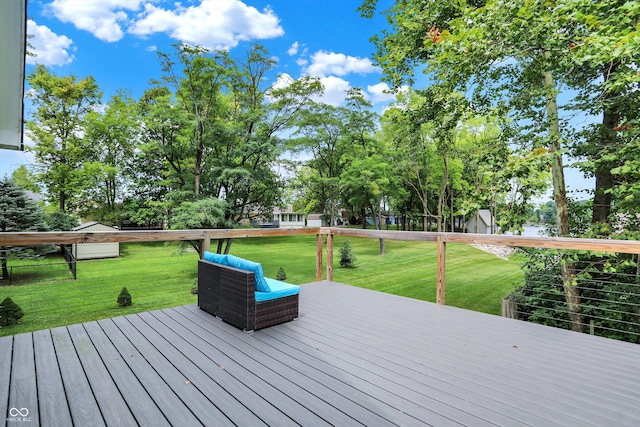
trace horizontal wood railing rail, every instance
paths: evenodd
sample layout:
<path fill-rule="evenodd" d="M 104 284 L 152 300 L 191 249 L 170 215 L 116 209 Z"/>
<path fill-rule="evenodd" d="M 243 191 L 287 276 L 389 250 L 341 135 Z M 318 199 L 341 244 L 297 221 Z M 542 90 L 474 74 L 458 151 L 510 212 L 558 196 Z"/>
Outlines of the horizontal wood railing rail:
<path fill-rule="evenodd" d="M 455 243 L 499 245 L 521 247 L 532 247 L 577 250 L 586 250 L 635 254 L 640 254 L 640 241 L 624 240 L 545 237 L 514 236 L 443 232 L 419 232 L 384 230 L 371 230 L 322 227 L 320 233 L 345 236 L 388 239 L 393 240 L 422 241 L 430 241 L 437 242 L 440 237 L 444 243 Z"/>
<path fill-rule="evenodd" d="M 203 240 L 207 237 L 214 239 L 301 235 L 312 235 L 320 233 L 320 228 L 290 229 L 209 229 L 187 230 L 167 230 L 159 231 L 149 230 L 127 231 L 103 231 L 87 232 L 83 231 L 67 232 L 12 232 L 0 233 L 0 246 L 16 246 L 62 244 L 95 243 L 122 242 L 182 241 L 197 240 Z"/>
<path fill-rule="evenodd" d="M 216 239 L 225 239 L 303 235 L 316 235 L 316 280 L 322 280 L 323 250 L 323 236 L 326 236 L 326 280 L 333 280 L 333 236 L 346 236 L 366 238 L 417 241 L 429 241 L 437 244 L 438 254 L 437 303 L 445 304 L 445 283 L 446 243 L 499 245 L 521 247 L 531 247 L 572 250 L 584 250 L 619 253 L 640 254 L 640 241 L 601 239 L 534 237 L 440 232 L 420 232 L 323 227 L 297 229 L 220 229 L 174 230 L 102 231 L 88 232 L 84 231 L 68 232 L 14 232 L 0 233 L 0 246 L 16 246 L 62 244 L 123 242 L 180 241 L 198 240 L 202 241 L 202 250 L 209 250 L 210 241 Z"/>

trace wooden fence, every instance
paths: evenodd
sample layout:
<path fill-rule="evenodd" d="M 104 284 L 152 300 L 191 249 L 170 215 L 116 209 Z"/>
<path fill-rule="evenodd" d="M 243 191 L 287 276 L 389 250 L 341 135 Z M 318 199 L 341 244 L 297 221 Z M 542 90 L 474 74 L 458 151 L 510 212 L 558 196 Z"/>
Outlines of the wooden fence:
<path fill-rule="evenodd" d="M 446 285 L 446 243 L 498 245 L 517 247 L 530 247 L 575 250 L 584 250 L 619 253 L 640 254 L 640 241 L 618 240 L 512 236 L 479 234 L 368 230 L 348 228 L 320 227 L 320 228 L 286 229 L 224 229 L 170 230 L 159 231 L 151 230 L 129 231 L 25 232 L 14 232 L 0 233 L 0 246 L 18 246 L 64 244 L 121 242 L 186 241 L 201 241 L 202 251 L 210 250 L 210 240 L 301 235 L 316 235 L 316 280 L 323 280 L 323 265 L 326 265 L 326 280 L 333 281 L 333 235 L 380 239 L 436 242 L 438 250 L 437 263 L 437 304 L 445 304 Z M 326 262 L 322 263 L 326 237 Z"/>

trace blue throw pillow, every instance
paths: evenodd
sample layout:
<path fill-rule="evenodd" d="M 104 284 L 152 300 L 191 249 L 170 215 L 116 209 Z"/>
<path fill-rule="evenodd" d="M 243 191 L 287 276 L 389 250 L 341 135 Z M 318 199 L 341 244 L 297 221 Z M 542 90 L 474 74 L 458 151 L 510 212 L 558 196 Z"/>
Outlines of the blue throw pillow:
<path fill-rule="evenodd" d="M 255 277 L 256 283 L 255 285 L 256 291 L 265 292 L 270 292 L 270 289 L 265 279 L 262 267 L 260 263 L 253 262 L 233 255 L 227 255 L 227 265 L 233 267 L 244 270 L 248 271 L 253 272 Z"/>
<path fill-rule="evenodd" d="M 203 258 L 208 261 L 216 263 L 223 265 L 228 265 L 228 264 L 227 260 L 228 256 L 227 254 L 221 254 L 213 253 L 205 250 Z"/>

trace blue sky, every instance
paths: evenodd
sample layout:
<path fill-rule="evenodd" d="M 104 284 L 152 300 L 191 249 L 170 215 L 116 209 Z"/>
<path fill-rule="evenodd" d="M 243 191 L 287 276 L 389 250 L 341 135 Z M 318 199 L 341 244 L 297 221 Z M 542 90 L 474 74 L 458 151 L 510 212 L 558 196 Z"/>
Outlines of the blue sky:
<path fill-rule="evenodd" d="M 307 74 L 319 76 L 325 86 L 324 102 L 337 105 L 343 101 L 345 89 L 361 86 L 379 113 L 394 97 L 382 92 L 388 87 L 381 82 L 381 70 L 372 64 L 371 58 L 374 48 L 369 39 L 384 28 L 386 21 L 381 15 L 371 19 L 362 19 L 356 10 L 361 0 L 184 0 L 180 2 L 163 0 L 29 0 L 27 29 L 36 58 L 27 58 L 26 74 L 30 74 L 36 63 L 44 64 L 56 75 L 93 76 L 104 93 L 102 99 L 105 104 L 118 89 L 128 89 L 136 100 L 149 86 L 149 80 L 162 76 L 156 52 L 173 53 L 173 44 L 183 43 L 227 50 L 236 58 L 242 58 L 250 45 L 256 42 L 263 44 L 278 62 L 276 70 L 269 77 L 274 83 L 280 74 L 285 73 L 296 79 Z M 31 154 L 1 150 L 0 155 L 0 175 L 9 174 L 21 165 L 32 162 Z M 379 0 L 382 6 L 392 4 L 391 0 Z M 27 103 L 25 110 L 28 119 L 30 110 Z"/>
<path fill-rule="evenodd" d="M 184 0 L 180 2 L 171 0 L 29 0 L 27 31 L 37 57 L 27 59 L 26 73 L 30 74 L 36 63 L 44 64 L 56 75 L 93 76 L 104 93 L 102 99 L 105 104 L 118 89 L 128 89 L 136 100 L 149 86 L 149 80 L 162 76 L 156 52 L 172 53 L 174 43 L 197 44 L 211 48 L 228 50 L 233 57 L 242 58 L 248 47 L 255 42 L 262 43 L 279 63 L 270 78 L 274 84 L 279 74 L 286 73 L 295 79 L 308 74 L 320 77 L 325 87 L 324 102 L 338 106 L 343 100 L 345 90 L 351 87 L 361 87 L 379 113 L 394 97 L 383 92 L 388 88 L 381 80 L 381 70 L 372 63 L 374 48 L 369 39 L 386 27 L 385 17 L 378 15 L 371 19 L 362 19 L 356 9 L 362 0 Z M 0 175 L 9 174 L 21 165 L 33 162 L 29 153 L 0 150 Z M 568 173 L 571 188 L 587 185 L 580 176 Z M 379 0 L 379 7 L 386 8 L 393 0 Z M 418 73 L 417 88 L 427 83 Z M 25 114 L 29 118 L 29 107 L 27 103 Z"/>

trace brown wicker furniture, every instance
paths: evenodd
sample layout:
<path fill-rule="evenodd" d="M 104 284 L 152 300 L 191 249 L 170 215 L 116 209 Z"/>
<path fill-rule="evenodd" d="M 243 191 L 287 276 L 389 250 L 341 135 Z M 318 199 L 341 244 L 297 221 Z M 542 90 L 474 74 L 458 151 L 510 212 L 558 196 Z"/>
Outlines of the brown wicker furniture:
<path fill-rule="evenodd" d="M 263 301 L 256 301 L 255 292 L 255 274 L 252 272 L 228 266 L 205 260 L 199 260 L 198 267 L 198 306 L 207 312 L 216 316 L 238 328 L 247 331 L 252 331 L 292 320 L 298 318 L 298 310 L 299 294 Z"/>

